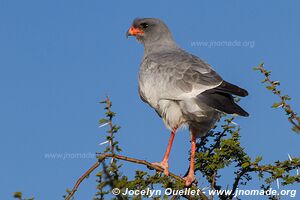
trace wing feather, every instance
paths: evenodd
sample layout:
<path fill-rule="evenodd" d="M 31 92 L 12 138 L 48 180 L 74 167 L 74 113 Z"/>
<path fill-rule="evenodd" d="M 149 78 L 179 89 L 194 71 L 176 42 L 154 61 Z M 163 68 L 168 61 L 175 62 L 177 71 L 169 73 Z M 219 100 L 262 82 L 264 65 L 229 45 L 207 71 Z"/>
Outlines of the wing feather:
<path fill-rule="evenodd" d="M 211 66 L 199 58 L 181 50 L 181 51 L 160 53 L 158 54 L 151 54 L 144 58 L 141 67 L 139 78 L 140 89 L 143 93 L 144 99 L 154 98 L 155 99 L 171 99 L 178 100 L 189 97 L 195 97 L 206 90 L 214 88 L 218 86 L 222 83 L 222 78 L 213 70 Z"/>

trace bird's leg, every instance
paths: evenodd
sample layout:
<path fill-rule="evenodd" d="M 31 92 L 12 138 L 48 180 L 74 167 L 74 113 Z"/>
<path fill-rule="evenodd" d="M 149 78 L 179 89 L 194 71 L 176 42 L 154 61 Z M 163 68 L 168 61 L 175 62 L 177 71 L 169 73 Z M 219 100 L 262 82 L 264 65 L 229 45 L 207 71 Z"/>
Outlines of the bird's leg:
<path fill-rule="evenodd" d="M 189 186 L 193 183 L 195 179 L 194 172 L 194 162 L 195 158 L 196 142 L 196 137 L 194 133 L 192 133 L 191 140 L 191 149 L 190 162 L 190 166 L 188 174 L 184 178 L 186 182 L 185 181 L 185 186 Z"/>
<path fill-rule="evenodd" d="M 164 169 L 164 173 L 167 177 L 169 174 L 169 169 L 168 162 L 169 156 L 173 142 L 175 135 L 176 129 L 175 127 L 171 133 L 171 135 L 169 141 L 168 146 L 163 159 L 160 163 L 159 163 L 156 162 L 151 164 L 156 165 Z"/>

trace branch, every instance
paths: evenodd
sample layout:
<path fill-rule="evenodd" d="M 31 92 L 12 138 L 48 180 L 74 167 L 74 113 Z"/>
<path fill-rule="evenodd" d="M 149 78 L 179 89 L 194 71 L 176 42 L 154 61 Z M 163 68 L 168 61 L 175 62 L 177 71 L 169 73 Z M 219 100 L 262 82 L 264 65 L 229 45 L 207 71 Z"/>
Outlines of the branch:
<path fill-rule="evenodd" d="M 223 131 L 222 130 L 222 134 L 221 132 L 220 135 L 214 140 L 216 141 L 212 148 L 209 150 L 209 155 L 212 155 L 212 153 L 215 149 L 220 147 L 220 142 L 221 140 L 228 130 L 226 127 L 225 127 Z"/>
<path fill-rule="evenodd" d="M 237 175 L 233 184 L 232 191 L 230 195 L 229 194 L 229 199 L 232 199 L 234 194 L 237 189 L 239 185 L 239 182 L 246 173 L 251 172 L 264 172 L 269 174 L 272 176 L 276 175 L 277 176 L 278 176 L 278 172 L 276 172 L 276 169 L 281 168 L 288 172 L 292 170 L 296 169 L 300 167 L 300 163 L 294 163 L 294 165 L 291 161 L 287 161 L 291 163 L 289 166 L 288 164 L 283 162 L 279 162 L 275 165 L 257 165 L 257 163 L 249 163 L 249 166 L 245 168 L 242 169 Z M 282 173 L 281 178 L 284 178 Z M 296 179 L 299 183 L 299 179 L 300 178 Z"/>
<path fill-rule="evenodd" d="M 252 170 L 250 170 L 248 171 L 245 167 L 237 176 L 235 179 L 235 182 L 234 180 L 232 191 L 229 197 L 229 199 L 232 199 L 234 194 L 235 194 L 236 189 L 237 190 L 239 183 L 239 182 L 243 176 L 245 174 L 250 171 Z"/>
<path fill-rule="evenodd" d="M 82 181 L 90 175 L 90 173 L 91 173 L 99 166 L 101 162 L 97 162 L 91 167 L 90 168 L 90 169 L 85 172 L 77 181 L 72 190 L 70 191 L 68 195 L 65 199 L 66 200 L 70 200 L 73 196 L 77 190 Z"/>
<path fill-rule="evenodd" d="M 281 91 L 277 89 L 277 86 L 281 84 L 280 83 L 279 81 L 274 81 L 270 79 L 270 73 L 272 73 L 264 68 L 264 64 L 263 63 L 258 66 L 259 67 L 254 67 L 254 70 L 257 70 L 261 72 L 265 77 L 265 79 L 261 82 L 269 84 L 265 87 L 269 90 L 273 92 L 280 100 L 280 102 L 278 103 L 274 103 L 272 107 L 277 108 L 282 107 L 285 111 L 288 116 L 288 120 L 294 127 L 293 126 L 293 131 L 298 132 L 300 132 L 300 117 L 297 116 L 297 113 L 294 112 L 289 104 L 286 102 L 292 99 L 287 95 L 281 95 Z"/>
<path fill-rule="evenodd" d="M 217 171 L 214 171 L 213 175 L 212 176 L 211 188 L 215 188 L 216 184 L 216 179 Z M 213 200 L 213 194 L 211 194 L 210 199 L 211 200 Z"/>
<path fill-rule="evenodd" d="M 110 127 L 108 132 L 110 133 L 110 137 L 109 141 L 110 145 L 110 151 L 113 155 L 115 153 L 114 144 L 113 146 L 114 142 L 114 136 L 113 125 L 112 120 L 114 116 L 114 114 L 111 110 L 112 102 L 109 100 L 108 95 L 105 100 L 107 111 L 107 117 L 109 118 L 108 122 L 109 126 Z"/>
<path fill-rule="evenodd" d="M 90 173 L 94 171 L 105 159 L 110 157 L 129 162 L 134 163 L 140 164 L 146 166 L 150 169 L 154 169 L 157 171 L 161 172 L 165 171 L 161 167 L 154 165 L 150 163 L 145 160 L 141 160 L 134 158 L 132 158 L 115 154 L 100 154 L 98 158 L 98 162 L 97 162 L 79 178 L 71 191 L 65 199 L 66 200 L 70 200 L 74 195 L 82 181 L 90 175 Z M 169 175 L 171 177 L 175 179 L 180 182 L 184 183 L 185 181 L 184 179 L 179 176 L 174 174 L 170 172 Z M 204 200 L 208 200 L 208 199 L 204 193 L 199 189 L 199 192 L 200 198 Z"/>

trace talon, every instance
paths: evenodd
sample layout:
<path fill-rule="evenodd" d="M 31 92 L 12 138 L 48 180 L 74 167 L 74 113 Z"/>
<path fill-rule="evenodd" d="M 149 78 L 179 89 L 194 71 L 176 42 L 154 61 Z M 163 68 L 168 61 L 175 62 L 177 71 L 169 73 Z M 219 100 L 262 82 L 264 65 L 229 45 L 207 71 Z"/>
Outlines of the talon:
<path fill-rule="evenodd" d="M 167 176 L 169 176 L 168 162 L 167 164 L 167 162 L 163 162 L 163 161 L 159 163 L 158 162 L 150 163 L 152 164 L 162 168 L 163 169 L 164 169 L 163 173 Z"/>
<path fill-rule="evenodd" d="M 191 176 L 190 174 L 183 178 L 185 181 L 185 186 L 187 187 L 191 186 L 191 185 L 195 180 L 195 176 L 192 174 Z"/>

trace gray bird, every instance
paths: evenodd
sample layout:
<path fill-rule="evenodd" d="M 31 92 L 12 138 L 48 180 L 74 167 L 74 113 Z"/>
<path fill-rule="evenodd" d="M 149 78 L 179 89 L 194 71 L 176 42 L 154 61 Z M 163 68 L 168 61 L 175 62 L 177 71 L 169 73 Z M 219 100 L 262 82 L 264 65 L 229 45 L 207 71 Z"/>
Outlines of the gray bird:
<path fill-rule="evenodd" d="M 167 128 L 171 130 L 171 135 L 166 152 L 163 159 L 160 163 L 152 163 L 164 169 L 164 174 L 168 176 L 169 172 L 168 160 L 176 130 L 186 124 L 189 128 L 191 139 L 191 145 L 190 166 L 188 174 L 185 178 L 186 186 L 190 185 L 195 181 L 194 170 L 194 162 L 195 156 L 196 138 L 205 136 L 214 125 L 219 118 L 221 113 L 234 114 L 242 116 L 249 116 L 249 114 L 234 102 L 233 95 L 244 97 L 248 95 L 247 91 L 237 86 L 223 80 L 212 68 L 208 63 L 180 48 L 173 39 L 171 33 L 165 23 L 159 19 L 153 18 L 143 18 L 139 19 L 135 19 L 131 27 L 127 32 L 126 36 L 134 36 L 144 45 L 144 54 L 140 68 L 139 75 L 139 92 L 141 99 L 152 107 L 162 119 Z"/>

